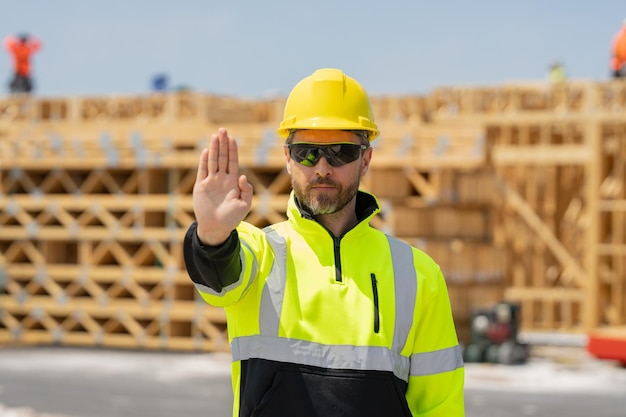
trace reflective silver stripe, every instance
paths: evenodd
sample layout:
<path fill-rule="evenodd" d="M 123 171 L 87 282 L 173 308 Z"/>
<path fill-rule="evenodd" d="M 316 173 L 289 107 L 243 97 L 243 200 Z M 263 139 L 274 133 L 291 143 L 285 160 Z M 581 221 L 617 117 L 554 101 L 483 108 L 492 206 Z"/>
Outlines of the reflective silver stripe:
<path fill-rule="evenodd" d="M 411 355 L 410 374 L 412 376 L 424 376 L 451 371 L 463 367 L 462 353 L 459 345 L 457 345 L 452 347 L 435 351 L 415 354 Z"/>
<path fill-rule="evenodd" d="M 243 281 L 244 275 L 245 277 L 246 267 L 245 256 L 242 249 L 240 249 L 240 261 L 242 266 L 242 270 L 237 281 L 221 289 L 220 293 L 207 286 L 200 284 L 194 283 L 195 288 L 199 291 L 213 296 L 219 297 L 223 297 L 224 295 L 238 287 Z M 257 272 L 258 268 L 258 262 L 256 258 L 254 258 L 252 264 L 250 274 L 250 279 L 247 284 L 246 289 L 251 285 Z M 252 252 L 250 247 L 244 240 L 239 242 L 247 247 L 250 252 Z"/>
<path fill-rule="evenodd" d="M 391 250 L 394 278 L 395 298 L 395 322 L 394 337 L 392 346 L 392 350 L 399 355 L 406 344 L 413 322 L 413 314 L 415 310 L 417 287 L 416 271 L 414 265 L 412 247 L 405 243 L 391 236 L 387 236 L 389 245 Z"/>
<path fill-rule="evenodd" d="M 274 230 L 270 228 L 265 228 L 266 236 L 268 241 L 274 252 L 274 259 L 272 267 L 263 289 L 260 308 L 260 334 L 264 336 L 277 336 L 279 331 L 280 321 L 280 314 L 282 309 L 286 280 L 286 260 L 287 256 L 286 245 L 286 240 L 282 237 Z"/>
<path fill-rule="evenodd" d="M 397 355 L 385 347 L 340 345 L 327 345 L 295 339 L 258 336 L 243 336 L 233 340 L 231 346 L 233 361 L 255 358 L 313 366 L 325 368 L 386 371 L 393 372 L 399 379 L 402 374 L 407 375 L 409 367 L 409 358 Z M 403 379 L 408 382 L 408 377 Z"/>

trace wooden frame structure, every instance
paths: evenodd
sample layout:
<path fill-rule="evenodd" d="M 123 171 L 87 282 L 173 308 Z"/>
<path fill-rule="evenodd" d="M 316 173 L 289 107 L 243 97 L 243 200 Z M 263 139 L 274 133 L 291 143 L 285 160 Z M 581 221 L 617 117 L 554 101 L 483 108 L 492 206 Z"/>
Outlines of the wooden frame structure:
<path fill-rule="evenodd" d="M 256 192 L 248 221 L 261 227 L 283 219 L 291 181 L 285 171 L 280 142 L 273 131 L 281 115 L 283 100 L 250 101 L 185 92 L 134 97 L 58 98 L 8 98 L 0 101 L 0 343 L 49 343 L 187 350 L 228 350 L 224 313 L 203 303 L 196 294 L 182 264 L 182 238 L 193 217 L 191 196 L 198 156 L 210 133 L 223 124 L 239 139 L 241 163 Z M 382 134 L 373 144 L 376 156 L 362 186 L 377 195 L 383 209 L 374 226 L 424 249 L 441 264 L 449 284 L 454 313 L 462 340 L 467 338 L 472 310 L 506 299 L 522 304 L 522 330 L 579 332 L 626 324 L 626 192 L 626 85 L 618 83 L 575 83 L 560 85 L 532 85 L 437 89 L 427 96 L 373 97 L 373 103 Z"/>

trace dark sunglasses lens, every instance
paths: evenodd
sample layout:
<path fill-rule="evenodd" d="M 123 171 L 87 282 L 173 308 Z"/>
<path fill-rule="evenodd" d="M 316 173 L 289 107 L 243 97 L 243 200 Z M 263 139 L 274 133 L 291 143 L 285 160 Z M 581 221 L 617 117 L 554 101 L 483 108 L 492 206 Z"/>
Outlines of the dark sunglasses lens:
<path fill-rule="evenodd" d="M 290 154 L 293 159 L 297 162 L 306 166 L 312 167 L 317 164 L 321 156 L 319 148 L 311 145 L 301 144 L 290 145 Z"/>
<path fill-rule="evenodd" d="M 361 148 L 359 145 L 351 144 L 339 144 L 337 145 L 333 145 L 326 148 L 327 152 L 326 155 L 328 160 L 331 165 L 336 166 L 340 166 L 354 161 L 359 158 L 361 152 Z"/>
<path fill-rule="evenodd" d="M 354 161 L 359 158 L 361 151 L 361 146 L 354 144 L 345 144 L 325 145 L 319 146 L 308 144 L 290 144 L 290 156 L 299 163 L 311 167 L 317 164 L 322 155 L 325 157 L 330 165 L 336 167 L 341 166 Z"/>

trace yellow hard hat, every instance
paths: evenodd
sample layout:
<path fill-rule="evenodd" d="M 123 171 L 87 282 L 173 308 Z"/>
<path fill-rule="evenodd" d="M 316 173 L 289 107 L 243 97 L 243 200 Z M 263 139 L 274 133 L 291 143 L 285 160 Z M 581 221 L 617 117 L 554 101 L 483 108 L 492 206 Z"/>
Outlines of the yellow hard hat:
<path fill-rule="evenodd" d="M 291 130 L 309 129 L 316 130 L 363 130 L 369 132 L 369 141 L 373 140 L 380 134 L 375 122 L 369 97 L 363 87 L 355 80 L 338 69 L 324 68 L 316 71 L 311 75 L 303 79 L 293 88 L 286 101 L 283 120 L 277 130 L 278 134 L 283 138 L 287 138 Z"/>

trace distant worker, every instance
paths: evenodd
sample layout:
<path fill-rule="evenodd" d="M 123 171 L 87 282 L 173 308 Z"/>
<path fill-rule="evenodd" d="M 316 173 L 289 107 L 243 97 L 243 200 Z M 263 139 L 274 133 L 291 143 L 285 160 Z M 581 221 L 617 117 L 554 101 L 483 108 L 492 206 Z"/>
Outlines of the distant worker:
<path fill-rule="evenodd" d="M 611 66 L 612 74 L 613 78 L 620 78 L 626 76 L 624 68 L 626 63 L 626 20 L 625 18 L 620 29 L 614 37 L 611 46 Z"/>
<path fill-rule="evenodd" d="M 550 82 L 554 84 L 559 84 L 565 82 L 567 78 L 566 72 L 564 66 L 559 61 L 555 61 L 549 68 L 549 74 L 548 74 Z"/>
<path fill-rule="evenodd" d="M 168 85 L 168 76 L 165 74 L 158 74 L 153 77 L 152 82 L 152 87 L 153 91 L 158 92 L 163 92 L 167 90 L 168 90 L 169 86 Z"/>
<path fill-rule="evenodd" d="M 6 50 L 12 55 L 13 63 L 14 75 L 9 85 L 11 93 L 30 93 L 33 88 L 33 84 L 31 76 L 31 56 L 42 48 L 40 40 L 30 35 L 24 33 L 17 36 L 11 35 L 5 38 L 3 43 Z"/>

